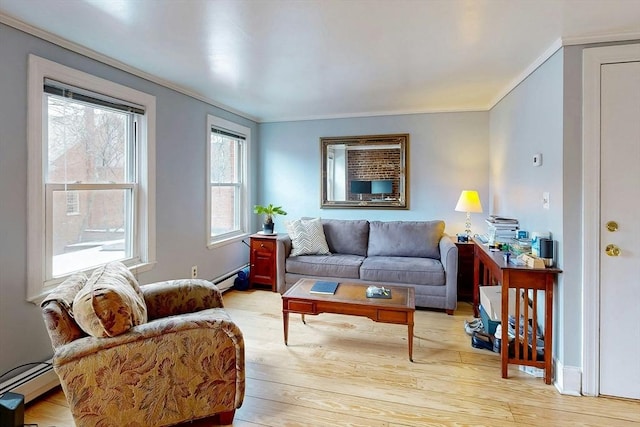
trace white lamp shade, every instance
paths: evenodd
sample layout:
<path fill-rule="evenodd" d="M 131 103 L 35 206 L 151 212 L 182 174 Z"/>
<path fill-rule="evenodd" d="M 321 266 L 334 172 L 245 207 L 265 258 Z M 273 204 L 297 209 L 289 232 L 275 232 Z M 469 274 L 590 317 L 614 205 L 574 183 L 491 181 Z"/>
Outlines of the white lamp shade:
<path fill-rule="evenodd" d="M 482 212 L 482 207 L 479 196 L 477 191 L 473 190 L 463 190 L 455 207 L 455 211 L 463 212 L 467 212 L 478 213 Z"/>

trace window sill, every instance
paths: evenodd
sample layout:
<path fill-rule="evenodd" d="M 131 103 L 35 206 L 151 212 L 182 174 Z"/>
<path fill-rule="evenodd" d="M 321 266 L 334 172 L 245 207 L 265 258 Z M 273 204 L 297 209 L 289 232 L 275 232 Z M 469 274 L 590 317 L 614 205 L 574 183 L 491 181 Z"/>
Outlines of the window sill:
<path fill-rule="evenodd" d="M 207 246 L 208 249 L 213 249 L 228 245 L 234 243 L 240 242 L 242 241 L 250 235 L 249 233 L 244 233 L 242 234 L 233 236 L 225 239 L 210 243 Z"/>

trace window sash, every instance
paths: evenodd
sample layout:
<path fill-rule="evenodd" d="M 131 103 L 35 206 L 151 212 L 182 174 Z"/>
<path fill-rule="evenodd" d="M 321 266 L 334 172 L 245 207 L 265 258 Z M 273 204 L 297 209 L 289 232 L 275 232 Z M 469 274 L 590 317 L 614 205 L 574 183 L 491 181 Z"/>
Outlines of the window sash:
<path fill-rule="evenodd" d="M 241 192 L 242 188 L 242 183 L 232 183 L 228 184 L 212 183 L 209 190 L 210 190 L 209 194 L 212 194 L 214 188 L 229 188 L 234 190 L 232 214 L 233 225 L 227 232 L 215 233 L 210 229 L 209 240 L 223 240 L 226 238 L 232 237 L 243 232 L 241 217 L 242 196 Z M 210 218 L 213 225 L 213 210 L 210 213 Z"/>
<path fill-rule="evenodd" d="M 250 128 L 209 115 L 207 123 L 207 175 L 206 179 L 207 185 L 207 208 L 207 234 L 208 246 L 212 247 L 247 235 L 249 221 L 248 210 L 249 191 L 247 175 L 248 153 L 248 147 L 250 139 Z M 215 161 L 212 157 L 212 142 L 215 136 L 221 136 L 233 140 L 235 152 L 233 158 L 235 174 L 227 174 L 222 181 L 214 174 Z M 212 229 L 217 225 L 213 222 L 220 216 L 214 217 L 214 210 L 216 201 L 213 195 L 214 188 L 234 188 L 233 205 L 228 210 L 233 216 L 233 229 L 225 232 L 214 233 Z"/>
<path fill-rule="evenodd" d="M 62 182 L 51 180 L 48 170 L 43 171 L 45 179 L 45 258 L 44 263 L 45 283 L 50 283 L 75 272 L 96 268 L 100 263 L 94 264 L 83 259 L 85 249 L 81 249 L 75 253 L 67 256 L 78 262 L 78 270 L 71 270 L 72 267 L 60 268 L 67 263 L 62 261 L 61 254 L 56 254 L 54 240 L 70 231 L 65 221 L 61 223 L 60 218 L 56 218 L 54 194 L 65 191 L 79 191 L 94 192 L 92 197 L 96 197 L 96 192 L 114 190 L 125 190 L 122 211 L 115 213 L 116 218 L 124 220 L 124 243 L 122 251 L 114 251 L 115 258 L 106 256 L 102 261 L 117 259 L 123 262 L 139 262 L 140 256 L 138 252 L 139 246 L 135 241 L 136 219 L 137 206 L 136 183 L 138 178 L 136 173 L 137 129 L 138 116 L 121 108 L 114 108 L 113 104 L 119 101 L 112 97 L 109 101 L 100 101 L 101 95 L 85 90 L 79 101 L 77 93 L 70 93 L 59 100 L 64 104 L 68 102 L 83 105 L 96 114 L 103 110 L 107 115 L 112 109 L 124 115 L 124 122 L 119 126 L 124 126 L 124 134 L 118 142 L 124 145 L 116 148 L 115 155 L 124 157 L 114 166 L 123 169 L 114 178 L 120 178 L 126 182 L 103 182 L 106 176 L 96 182 L 67 182 L 66 170 Z M 48 124 L 50 114 L 49 97 L 61 98 L 51 94 L 50 87 L 44 84 L 43 105 Z M 96 174 L 99 169 L 106 166 L 95 160 L 87 165 L 93 167 L 86 179 Z M 45 131 L 42 145 L 47 146 L 53 142 Z M 80 158 L 92 157 L 91 151 L 80 151 Z M 60 156 L 65 159 L 74 153 L 66 150 Z M 87 230 L 76 229 L 79 239 Z M 99 153 L 108 146 L 98 145 Z M 42 164 L 48 169 L 49 158 Z M 45 152 L 47 157 L 50 152 L 48 147 Z M 121 252 L 123 256 L 119 257 L 115 254 Z M 84 215 L 92 215 L 89 211 Z M 76 92 L 81 90 L 74 88 Z M 93 137 L 99 137 L 96 133 Z M 66 93 L 63 88 L 62 93 Z"/>
<path fill-rule="evenodd" d="M 88 191 L 127 190 L 123 208 L 125 221 L 124 228 L 125 232 L 124 239 L 125 245 L 123 249 L 125 257 L 119 260 L 126 264 L 133 264 L 141 262 L 138 242 L 135 238 L 139 227 L 136 212 L 137 199 L 139 194 L 138 185 L 134 183 L 119 184 L 115 183 L 103 184 L 89 184 L 76 183 L 72 184 L 45 184 L 45 254 L 45 285 L 57 284 L 60 278 L 76 272 L 94 268 L 97 266 L 82 267 L 77 270 L 65 272 L 61 275 L 54 275 L 53 261 L 55 256 L 53 248 L 54 234 L 54 194 L 58 192 L 73 191 L 77 192 Z"/>
<path fill-rule="evenodd" d="M 126 134 L 123 136 L 124 140 L 124 147 L 123 151 L 124 159 L 122 162 L 123 173 L 121 174 L 122 178 L 115 181 L 118 182 L 137 182 L 139 178 L 137 165 L 138 161 L 138 140 L 140 136 L 138 133 L 139 124 L 141 116 L 131 113 L 124 113 L 118 110 L 118 114 L 126 116 L 124 125 Z M 48 117 L 50 113 L 48 100 L 52 95 L 43 93 L 43 108 L 46 113 L 46 122 L 43 143 L 46 147 L 45 152 L 46 161 L 43 163 L 45 167 L 44 175 L 46 183 L 75 181 L 79 177 L 67 178 L 65 169 L 65 174 L 64 179 L 52 179 L 48 170 L 50 163 L 49 156 L 51 152 L 49 144 L 50 142 L 50 137 L 48 133 L 50 129 Z M 101 105 L 83 102 L 81 104 L 90 108 L 105 110 Z M 65 149 L 58 158 L 66 158 L 70 153 Z M 64 98 L 60 101 L 67 102 L 78 103 L 75 99 L 68 100 Z M 93 182 L 104 182 L 102 181 L 90 181 Z M 72 149 L 73 145 L 68 148 Z"/>
<path fill-rule="evenodd" d="M 234 136 L 224 135 L 224 139 L 230 142 L 230 148 L 229 159 L 234 159 L 235 163 L 221 164 L 219 161 L 215 162 L 210 157 L 211 165 L 208 172 L 210 177 L 210 182 L 213 184 L 241 184 L 243 179 L 243 161 L 244 139 Z M 224 179 L 225 175 L 221 178 L 215 174 L 213 168 L 217 166 L 228 166 L 234 171 L 228 174 L 232 179 Z M 210 150 L 209 157 L 213 156 L 212 151 L 213 145 L 218 144 L 211 141 L 210 144 Z"/>

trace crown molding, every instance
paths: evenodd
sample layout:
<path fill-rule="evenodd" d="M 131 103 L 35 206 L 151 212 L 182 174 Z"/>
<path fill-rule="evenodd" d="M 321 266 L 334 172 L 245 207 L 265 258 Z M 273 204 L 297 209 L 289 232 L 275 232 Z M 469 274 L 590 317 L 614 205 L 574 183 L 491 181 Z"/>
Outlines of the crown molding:
<path fill-rule="evenodd" d="M 257 123 L 261 122 L 257 118 L 211 99 L 175 83 L 138 69 L 115 59 L 78 44 L 26 23 L 3 12 L 0 12 L 0 22 L 21 31 L 74 52 L 128 73 L 152 82 L 190 97 Z"/>
<path fill-rule="evenodd" d="M 409 115 L 424 114 L 454 113 L 473 112 L 486 112 L 489 110 L 489 106 L 482 106 L 478 107 L 473 107 L 442 109 L 405 110 L 376 111 L 372 112 L 350 113 L 343 114 L 321 115 L 297 116 L 278 118 L 263 118 L 259 123 L 268 123 L 287 122 L 300 121 L 323 120 L 345 119 L 354 118 L 378 117 L 385 116 Z"/>
<path fill-rule="evenodd" d="M 562 48 L 562 39 L 557 39 L 537 58 L 524 70 L 500 91 L 496 97 L 490 102 L 489 110 L 493 108 L 507 95 L 521 83 L 547 60 L 561 48 Z"/>
<path fill-rule="evenodd" d="M 582 36 L 562 37 L 556 40 L 537 58 L 521 73 L 507 85 L 503 89 L 490 103 L 489 110 L 496 106 L 504 97 L 514 89 L 532 73 L 548 59 L 560 49 L 565 46 L 601 43 L 620 42 L 636 40 L 640 40 L 640 32 L 629 32 L 625 33 L 615 33 L 599 35 Z"/>
<path fill-rule="evenodd" d="M 640 40 L 640 32 L 628 32 L 626 33 L 614 33 L 602 35 L 580 36 L 566 37 L 562 38 L 562 45 L 565 46 L 586 44 L 629 41 L 636 40 Z"/>

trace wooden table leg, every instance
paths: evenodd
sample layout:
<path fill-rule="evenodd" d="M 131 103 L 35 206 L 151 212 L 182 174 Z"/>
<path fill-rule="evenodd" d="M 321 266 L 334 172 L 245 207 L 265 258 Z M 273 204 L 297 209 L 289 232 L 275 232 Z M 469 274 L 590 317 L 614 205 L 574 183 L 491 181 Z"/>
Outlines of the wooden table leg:
<path fill-rule="evenodd" d="M 409 358 L 410 362 L 413 362 L 413 356 L 412 358 L 413 350 L 413 343 L 414 327 L 413 322 L 408 325 L 408 342 Z"/>
<path fill-rule="evenodd" d="M 553 309 L 553 276 L 547 274 L 545 292 L 545 326 L 544 349 L 545 375 L 544 379 L 546 384 L 551 384 L 552 380 L 552 351 L 553 329 L 552 317 Z"/>
<path fill-rule="evenodd" d="M 288 333 L 289 317 L 289 313 L 283 311 L 283 317 L 284 335 L 284 339 L 285 345 L 288 345 Z"/>
<path fill-rule="evenodd" d="M 481 265 L 477 251 L 481 249 L 477 247 L 477 243 L 474 243 L 474 262 L 473 285 L 473 309 L 474 317 L 476 318 L 480 317 L 479 308 L 479 297 L 480 275 L 480 269 Z"/>
<path fill-rule="evenodd" d="M 502 378 L 508 378 L 508 365 L 509 351 L 508 328 L 508 322 L 509 314 L 508 310 L 509 298 L 509 272 L 503 272 L 503 276 L 501 292 L 501 326 L 502 330 L 501 345 L 501 362 Z M 519 346 L 519 319 L 516 319 L 515 329 L 516 331 L 515 346 Z M 518 304 L 518 297 L 516 297 L 516 304 Z"/>
<path fill-rule="evenodd" d="M 306 326 L 305 315 L 305 314 L 301 314 L 301 319 L 304 325 L 305 324 Z"/>

